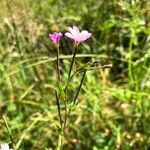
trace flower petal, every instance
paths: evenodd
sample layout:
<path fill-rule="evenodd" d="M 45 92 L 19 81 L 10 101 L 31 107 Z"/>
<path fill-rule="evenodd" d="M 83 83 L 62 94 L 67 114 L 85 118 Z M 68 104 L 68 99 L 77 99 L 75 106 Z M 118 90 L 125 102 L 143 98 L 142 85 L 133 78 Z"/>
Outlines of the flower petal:
<path fill-rule="evenodd" d="M 80 37 L 80 41 L 84 41 L 91 37 L 92 34 L 91 33 L 87 33 L 86 35 L 81 34 Z"/>
<path fill-rule="evenodd" d="M 57 34 L 60 36 L 62 36 L 62 33 L 60 32 Z"/>
<path fill-rule="evenodd" d="M 80 33 L 79 28 L 75 26 L 73 26 L 73 30 L 77 32 L 75 33 Z"/>
<path fill-rule="evenodd" d="M 69 29 L 68 27 L 69 31 L 73 34 L 73 28 L 69 27 Z"/>
<path fill-rule="evenodd" d="M 80 33 L 83 34 L 85 34 L 83 35 L 90 33 L 86 30 L 84 30 Z"/>
<path fill-rule="evenodd" d="M 73 35 L 71 33 L 67 32 L 66 34 L 65 32 L 65 36 L 67 36 L 69 38 L 73 39 Z"/>

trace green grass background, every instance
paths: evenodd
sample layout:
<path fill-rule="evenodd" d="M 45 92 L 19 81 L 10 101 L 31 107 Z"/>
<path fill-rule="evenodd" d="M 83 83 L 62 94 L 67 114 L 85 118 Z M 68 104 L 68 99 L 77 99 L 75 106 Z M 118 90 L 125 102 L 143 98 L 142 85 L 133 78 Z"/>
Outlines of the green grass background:
<path fill-rule="evenodd" d="M 56 49 L 49 39 L 48 34 L 54 31 L 66 32 L 69 26 L 77 25 L 81 30 L 85 29 L 92 33 L 92 38 L 86 42 L 80 44 L 76 61 L 77 67 L 87 62 L 98 60 L 101 65 L 110 64 L 114 66 L 110 69 L 88 71 L 81 90 L 78 100 L 78 104 L 75 110 L 73 110 L 69 118 L 66 133 L 67 136 L 64 141 L 63 149 L 116 150 L 146 150 L 150 149 L 150 35 L 150 2 L 147 0 L 54 0 L 0 0 L 0 143 L 11 143 L 9 134 L 3 120 L 4 118 L 7 120 L 14 143 L 18 150 L 37 150 L 56 149 L 59 135 L 57 127 L 59 121 L 54 91 L 56 87 L 56 64 L 55 60 L 56 54 Z M 70 63 L 72 51 L 72 41 L 66 38 L 61 41 L 61 66 L 63 74 L 63 82 L 65 82 Z M 69 105 L 80 82 L 81 74 L 75 76 L 69 88 L 70 90 L 68 103 Z M 63 111 L 63 102 L 60 103 Z"/>

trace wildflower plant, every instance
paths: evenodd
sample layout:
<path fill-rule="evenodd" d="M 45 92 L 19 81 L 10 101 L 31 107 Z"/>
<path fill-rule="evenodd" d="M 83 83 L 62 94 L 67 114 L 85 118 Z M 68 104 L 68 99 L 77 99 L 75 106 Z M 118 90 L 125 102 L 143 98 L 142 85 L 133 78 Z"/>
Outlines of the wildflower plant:
<path fill-rule="evenodd" d="M 88 70 L 92 70 L 93 67 L 94 69 L 93 61 L 91 64 L 90 62 L 86 64 L 82 65 L 82 66 L 75 70 L 74 68 L 75 59 L 76 57 L 77 49 L 80 43 L 85 41 L 91 37 L 92 35 L 92 34 L 85 30 L 84 30 L 80 32 L 79 28 L 75 26 L 71 27 L 68 28 L 69 31 L 65 33 L 65 36 L 73 40 L 73 45 L 74 49 L 72 58 L 69 71 L 68 72 L 68 76 L 67 80 L 63 89 L 64 93 L 62 97 L 61 93 L 62 93 L 60 86 L 62 81 L 61 80 L 61 76 L 59 67 L 59 49 L 60 41 L 62 37 L 62 33 L 58 32 L 55 32 L 49 35 L 50 38 L 56 47 L 57 49 L 57 71 L 58 81 L 57 83 L 58 87 L 57 89 L 59 90 L 55 90 L 56 101 L 57 105 L 59 118 L 60 122 L 60 133 L 58 143 L 58 149 L 61 149 L 63 145 L 63 140 L 66 135 L 65 136 L 65 131 L 67 124 L 67 120 L 69 117 L 71 110 L 73 110 L 73 108 L 75 108 L 80 91 L 86 74 L 87 69 Z M 68 103 L 67 105 L 68 99 L 68 87 L 74 75 L 78 74 L 81 73 L 82 73 L 82 77 L 79 85 L 75 94 L 75 95 L 72 99 L 71 107 L 70 105 L 68 108 Z M 65 113 L 64 116 L 62 116 L 60 104 L 60 103 L 64 102 L 65 109 Z M 111 65 L 106 65 L 101 68 L 110 67 L 111 67 Z M 75 71 L 73 72 L 74 69 Z"/>

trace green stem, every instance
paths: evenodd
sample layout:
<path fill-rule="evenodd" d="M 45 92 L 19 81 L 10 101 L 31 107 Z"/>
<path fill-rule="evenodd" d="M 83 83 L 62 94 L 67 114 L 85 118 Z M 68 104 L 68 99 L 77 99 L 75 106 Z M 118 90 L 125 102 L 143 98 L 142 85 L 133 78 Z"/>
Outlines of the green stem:
<path fill-rule="evenodd" d="M 76 54 L 77 50 L 77 46 L 75 46 L 75 47 L 72 59 L 70 67 L 68 77 L 68 81 L 71 75 L 71 73 L 75 59 Z"/>
<path fill-rule="evenodd" d="M 56 101 L 58 110 L 58 114 L 61 128 L 61 132 L 62 132 L 62 123 L 63 125 L 62 119 L 60 105 L 59 97 L 57 91 L 55 90 Z M 59 59 L 60 61 L 59 56 L 59 45 L 57 45 L 57 61 L 56 59 L 57 63 L 57 69 L 58 83 L 58 88 L 60 85 L 59 84 L 61 80 L 60 71 L 60 63 Z M 59 133 L 59 136 L 57 149 L 60 150 L 62 149 L 62 141 L 63 139 L 62 134 L 63 133 Z"/>
<path fill-rule="evenodd" d="M 83 82 L 84 79 L 86 74 L 86 70 L 85 69 L 80 83 L 80 84 L 75 97 L 73 103 L 74 106 L 75 104 L 81 89 Z"/>
<path fill-rule="evenodd" d="M 61 115 L 60 104 L 57 91 L 55 90 L 56 101 L 58 110 L 58 114 L 60 122 L 61 127 L 62 129 L 62 119 Z"/>
<path fill-rule="evenodd" d="M 59 63 L 60 65 L 59 58 L 59 47 L 57 47 L 57 69 L 58 81 L 60 82 L 61 79 L 60 74 L 60 70 Z"/>
<path fill-rule="evenodd" d="M 58 144 L 56 150 L 61 150 L 62 148 L 62 143 L 63 137 L 60 133 L 59 135 Z"/>

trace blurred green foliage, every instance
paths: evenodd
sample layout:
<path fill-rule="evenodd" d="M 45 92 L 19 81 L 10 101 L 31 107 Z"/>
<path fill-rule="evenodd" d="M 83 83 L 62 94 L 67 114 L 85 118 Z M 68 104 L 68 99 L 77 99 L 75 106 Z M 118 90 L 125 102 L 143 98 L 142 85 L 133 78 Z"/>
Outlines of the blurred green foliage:
<path fill-rule="evenodd" d="M 56 148 L 58 141 L 58 133 L 57 129 L 58 121 L 57 108 L 55 100 L 54 91 L 56 87 L 56 66 L 55 61 L 56 51 L 49 39 L 48 34 L 54 31 L 62 31 L 64 34 L 69 26 L 77 25 L 81 29 L 89 30 L 93 34 L 92 39 L 80 45 L 78 52 L 82 56 L 76 59 L 78 65 L 91 61 L 99 60 L 101 65 L 108 64 L 114 64 L 111 69 L 89 71 L 86 76 L 83 87 L 78 99 L 78 105 L 71 114 L 67 129 L 67 138 L 65 139 L 63 149 L 84 149 L 103 150 L 125 149 L 146 150 L 150 148 L 150 50 L 150 12 L 149 8 L 150 2 L 146 0 L 88 0 L 84 1 L 80 0 L 35 0 L 1 0 L 0 3 L 0 110 L 0 116 L 5 115 L 8 122 L 15 145 L 19 150 L 32 149 L 37 149 Z M 70 54 L 72 54 L 72 41 L 68 40 L 64 38 L 61 43 L 61 54 L 64 55 L 61 63 L 64 81 L 67 77 L 66 70 L 69 70 Z M 1 118 L 0 120 L 0 142 L 5 142 L 10 143 L 9 135 Z M 80 74 L 72 82 L 70 86 L 70 99 L 71 99 L 75 89 L 79 83 Z"/>

